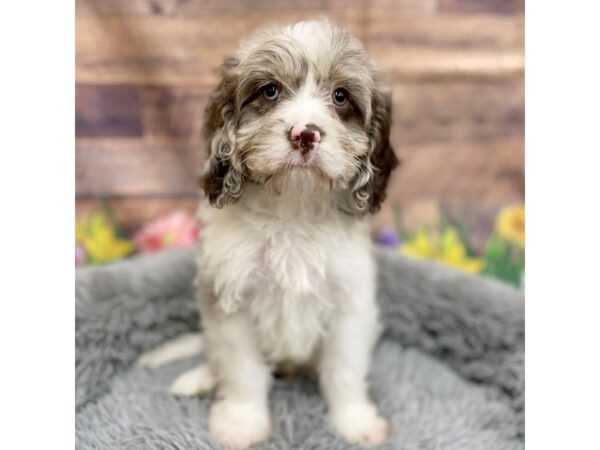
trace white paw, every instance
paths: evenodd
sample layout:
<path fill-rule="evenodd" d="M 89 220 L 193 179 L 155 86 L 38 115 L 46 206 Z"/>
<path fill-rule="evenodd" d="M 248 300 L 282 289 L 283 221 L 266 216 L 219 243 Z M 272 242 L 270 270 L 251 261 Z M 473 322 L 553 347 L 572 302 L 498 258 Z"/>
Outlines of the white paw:
<path fill-rule="evenodd" d="M 163 359 L 160 354 L 153 350 L 141 355 L 135 362 L 133 367 L 138 369 L 143 368 L 152 368 L 150 369 L 156 368 L 163 364 Z"/>
<path fill-rule="evenodd" d="M 331 417 L 332 422 L 337 431 L 348 441 L 352 443 L 356 443 L 366 447 L 373 447 L 381 444 L 386 440 L 389 430 L 389 425 L 387 421 L 379 415 L 375 406 L 369 403 L 365 403 L 346 406 L 336 411 L 332 412 Z"/>
<path fill-rule="evenodd" d="M 215 387 L 216 381 L 208 365 L 201 365 L 182 374 L 174 381 L 169 391 L 174 395 L 179 396 L 187 396 L 202 395 L 211 391 Z"/>
<path fill-rule="evenodd" d="M 270 436 L 271 428 L 269 413 L 266 406 L 262 406 L 252 403 L 243 403 L 224 399 L 213 403 L 210 409 L 208 423 L 208 429 L 213 438 L 230 450 L 241 450 L 246 448 L 255 443 L 265 440 Z"/>

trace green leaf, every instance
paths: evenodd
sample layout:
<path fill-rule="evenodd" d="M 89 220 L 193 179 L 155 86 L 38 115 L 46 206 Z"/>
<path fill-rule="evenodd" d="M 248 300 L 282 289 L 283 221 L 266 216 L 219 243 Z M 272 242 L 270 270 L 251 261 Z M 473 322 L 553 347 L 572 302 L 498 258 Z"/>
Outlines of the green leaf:
<path fill-rule="evenodd" d="M 408 231 L 404 227 L 403 217 L 401 207 L 399 204 L 394 204 L 392 207 L 392 212 L 394 220 L 396 231 L 399 237 L 403 240 L 407 239 L 409 235 Z"/>
<path fill-rule="evenodd" d="M 472 246 L 472 242 L 470 238 L 468 227 L 466 225 L 465 221 L 461 218 L 457 224 L 457 228 L 459 237 L 464 245 L 468 256 L 472 257 L 477 256 L 474 251 Z"/>
<path fill-rule="evenodd" d="M 519 248 L 494 234 L 487 243 L 484 254 L 485 265 L 482 274 L 494 277 L 501 280 L 508 282 L 518 287 L 520 286 L 521 274 L 524 269 L 524 254 Z"/>
<path fill-rule="evenodd" d="M 115 236 L 122 239 L 127 237 L 126 236 L 122 225 L 118 219 L 116 213 L 107 200 L 103 198 L 101 201 L 102 209 L 104 213 L 105 217 L 107 217 L 110 222 L 112 227 L 114 230 Z"/>
<path fill-rule="evenodd" d="M 440 235 L 444 233 L 451 225 L 446 214 L 442 211 L 440 214 L 440 220 L 438 228 Z"/>

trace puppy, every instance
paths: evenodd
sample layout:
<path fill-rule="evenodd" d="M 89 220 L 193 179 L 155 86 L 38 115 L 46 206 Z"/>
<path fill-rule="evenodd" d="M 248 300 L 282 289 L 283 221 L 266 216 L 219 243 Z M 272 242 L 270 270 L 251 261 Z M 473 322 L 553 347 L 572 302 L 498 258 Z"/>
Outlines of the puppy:
<path fill-rule="evenodd" d="M 369 397 L 367 381 L 372 350 L 380 332 L 376 299 L 376 276 L 368 223 L 369 214 L 379 210 L 390 174 L 398 162 L 389 142 L 392 97 L 360 43 L 349 33 L 323 20 L 267 30 L 248 40 L 224 65 L 221 81 L 206 111 L 205 132 L 208 156 L 203 185 L 207 202 L 199 207 L 202 225 L 197 282 L 204 340 L 188 335 L 145 357 L 142 366 L 196 353 L 205 345 L 209 364 L 182 375 L 172 388 L 176 394 L 194 394 L 217 387 L 217 396 L 209 411 L 208 429 L 214 438 L 230 448 L 241 449 L 268 438 L 272 428 L 267 399 L 273 371 L 282 366 L 311 367 L 317 375 L 333 428 L 348 441 L 372 447 L 385 441 L 389 426 Z"/>

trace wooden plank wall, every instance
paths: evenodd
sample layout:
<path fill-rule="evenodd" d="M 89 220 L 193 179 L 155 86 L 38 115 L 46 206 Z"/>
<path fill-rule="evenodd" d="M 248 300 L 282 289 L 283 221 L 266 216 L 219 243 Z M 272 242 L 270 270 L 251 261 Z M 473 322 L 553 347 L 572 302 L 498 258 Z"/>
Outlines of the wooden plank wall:
<path fill-rule="evenodd" d="M 217 80 L 215 70 L 226 55 L 234 50 L 240 38 L 263 25 L 327 16 L 352 30 L 382 67 L 394 91 L 393 144 L 405 164 L 394 176 L 385 209 L 375 220 L 377 225 L 391 220 L 390 206 L 400 204 L 409 225 L 433 219 L 441 211 L 464 216 L 477 233 L 486 233 L 499 206 L 523 200 L 524 68 L 524 33 L 523 0 L 117 0 L 76 0 L 76 204 L 78 217 L 95 207 L 100 199 L 108 200 L 131 231 L 153 216 L 177 207 L 194 210 L 198 195 L 196 179 L 203 162 L 201 133 L 202 113 L 208 97 Z"/>

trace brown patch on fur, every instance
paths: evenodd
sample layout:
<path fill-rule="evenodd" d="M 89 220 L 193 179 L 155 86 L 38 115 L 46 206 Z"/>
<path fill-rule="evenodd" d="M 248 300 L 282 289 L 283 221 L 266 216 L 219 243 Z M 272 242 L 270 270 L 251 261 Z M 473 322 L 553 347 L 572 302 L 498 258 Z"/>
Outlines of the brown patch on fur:
<path fill-rule="evenodd" d="M 293 52 L 287 47 L 286 43 L 272 39 L 263 43 L 260 48 L 251 53 L 241 64 L 241 69 L 245 75 L 240 81 L 238 88 L 241 101 L 240 107 L 260 98 L 260 96 L 254 97 L 255 94 L 268 84 L 276 83 L 280 90 L 280 96 L 298 89 L 306 77 L 309 65 L 304 56 Z"/>
<path fill-rule="evenodd" d="M 236 119 L 235 108 L 235 93 L 237 82 L 237 77 L 234 73 L 234 69 L 238 66 L 239 62 L 236 58 L 227 58 L 222 68 L 221 80 L 205 111 L 204 131 L 209 161 L 209 169 L 201 180 L 204 191 L 211 205 L 221 207 L 232 200 L 232 192 L 228 192 L 226 181 L 227 177 L 243 184 L 244 176 L 233 168 L 231 159 L 232 155 L 231 143 L 225 137 L 221 139 L 217 138 L 217 133 L 225 134 L 228 127 L 233 127 Z M 235 191 L 236 196 L 241 189 Z"/>
<path fill-rule="evenodd" d="M 209 202 L 219 208 L 240 199 L 246 180 L 266 184 L 266 178 L 290 169 L 286 167 L 276 168 L 277 160 L 271 157 L 265 144 L 274 135 L 267 133 L 276 121 L 277 105 L 287 98 L 292 98 L 295 91 L 305 79 L 309 68 L 313 71 L 326 108 L 332 107 L 331 116 L 342 122 L 347 131 L 339 137 L 341 150 L 349 153 L 343 188 L 353 181 L 340 209 L 359 216 L 377 211 L 384 200 L 391 171 L 399 164 L 389 141 L 391 114 L 391 98 L 381 82 L 375 68 L 359 43 L 346 31 L 334 30 L 331 41 L 323 44 L 325 51 L 314 61 L 297 49 L 298 43 L 283 35 L 266 39 L 249 53 L 242 53 L 243 62 L 233 58 L 226 60 L 222 72 L 222 79 L 206 111 L 205 134 L 209 156 L 207 171 L 202 183 Z M 311 130 L 306 130 L 290 144 L 306 158 L 314 145 Z M 331 97 L 333 89 L 342 88 L 348 92 L 348 101 L 340 106 L 333 104 Z M 275 82 L 279 88 L 279 98 L 270 101 L 263 96 L 263 87 Z M 318 166 L 311 169 L 326 178 L 327 185 L 333 185 L 325 171 Z M 261 166 L 261 158 L 272 165 L 265 171 Z M 319 129 L 322 138 L 325 133 Z"/>
<path fill-rule="evenodd" d="M 370 188 L 369 207 L 369 212 L 374 213 L 378 211 L 386 196 L 386 189 L 392 170 L 399 165 L 399 161 L 390 143 L 391 114 L 392 110 L 391 97 L 391 93 L 378 90 L 373 94 L 373 123 L 370 134 L 375 143 L 373 151 L 370 158 L 373 171 L 373 175 Z"/>

